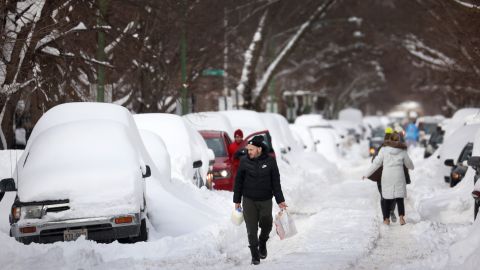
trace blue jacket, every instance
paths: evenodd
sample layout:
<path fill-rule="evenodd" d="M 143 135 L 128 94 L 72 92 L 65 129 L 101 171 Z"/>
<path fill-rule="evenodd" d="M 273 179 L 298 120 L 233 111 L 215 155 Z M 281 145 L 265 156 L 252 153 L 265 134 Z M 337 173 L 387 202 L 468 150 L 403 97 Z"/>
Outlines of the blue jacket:
<path fill-rule="evenodd" d="M 409 141 L 418 141 L 419 137 L 419 130 L 416 126 L 415 124 L 411 123 L 407 126 L 406 130 L 406 134 L 405 139 Z"/>

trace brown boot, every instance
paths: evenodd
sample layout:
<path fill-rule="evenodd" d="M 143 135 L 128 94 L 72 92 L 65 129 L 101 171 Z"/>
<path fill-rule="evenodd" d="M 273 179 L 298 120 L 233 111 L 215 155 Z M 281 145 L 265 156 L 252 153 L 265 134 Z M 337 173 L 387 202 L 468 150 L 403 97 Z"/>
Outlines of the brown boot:
<path fill-rule="evenodd" d="M 388 219 L 384 219 L 383 223 L 386 225 L 390 225 L 390 220 Z"/>
<path fill-rule="evenodd" d="M 400 216 L 400 225 L 405 225 L 406 223 L 405 218 L 404 220 L 404 216 Z"/>

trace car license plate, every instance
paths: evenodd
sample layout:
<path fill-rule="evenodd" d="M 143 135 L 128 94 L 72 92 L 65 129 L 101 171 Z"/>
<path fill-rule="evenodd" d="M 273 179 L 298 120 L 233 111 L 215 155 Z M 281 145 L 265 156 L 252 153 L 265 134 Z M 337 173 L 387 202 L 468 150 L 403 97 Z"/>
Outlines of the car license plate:
<path fill-rule="evenodd" d="M 88 233 L 87 229 L 78 229 L 76 230 L 65 230 L 64 233 L 64 241 L 73 241 L 80 237 L 80 236 L 84 235 L 86 239 L 88 237 Z"/>

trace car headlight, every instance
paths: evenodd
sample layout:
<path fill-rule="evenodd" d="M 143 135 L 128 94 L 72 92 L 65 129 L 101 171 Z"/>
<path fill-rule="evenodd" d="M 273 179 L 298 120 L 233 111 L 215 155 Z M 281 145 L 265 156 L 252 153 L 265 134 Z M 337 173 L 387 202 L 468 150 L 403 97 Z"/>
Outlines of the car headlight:
<path fill-rule="evenodd" d="M 221 178 L 226 178 L 230 176 L 230 172 L 228 170 L 224 169 L 219 171 L 214 171 L 213 174 L 214 179 Z"/>
<path fill-rule="evenodd" d="M 452 178 L 452 179 L 457 180 L 461 179 L 462 177 L 462 175 L 456 172 L 455 172 L 451 174 Z"/>
<path fill-rule="evenodd" d="M 22 206 L 21 209 L 21 217 L 25 219 L 38 219 L 42 217 L 43 207 L 44 206 Z"/>

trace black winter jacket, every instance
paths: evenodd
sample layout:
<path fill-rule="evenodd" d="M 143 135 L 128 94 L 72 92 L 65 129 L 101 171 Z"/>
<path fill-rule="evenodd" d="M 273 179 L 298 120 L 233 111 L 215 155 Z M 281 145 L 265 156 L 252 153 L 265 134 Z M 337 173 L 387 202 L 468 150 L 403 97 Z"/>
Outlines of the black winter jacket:
<path fill-rule="evenodd" d="M 242 196 L 244 196 L 255 201 L 261 201 L 268 200 L 275 196 L 277 204 L 285 201 L 283 195 L 281 188 L 279 170 L 275 159 L 267 154 L 263 152 L 258 158 L 250 159 L 247 155 L 241 158 L 240 163 L 235 180 L 233 203 L 240 203 Z"/>

